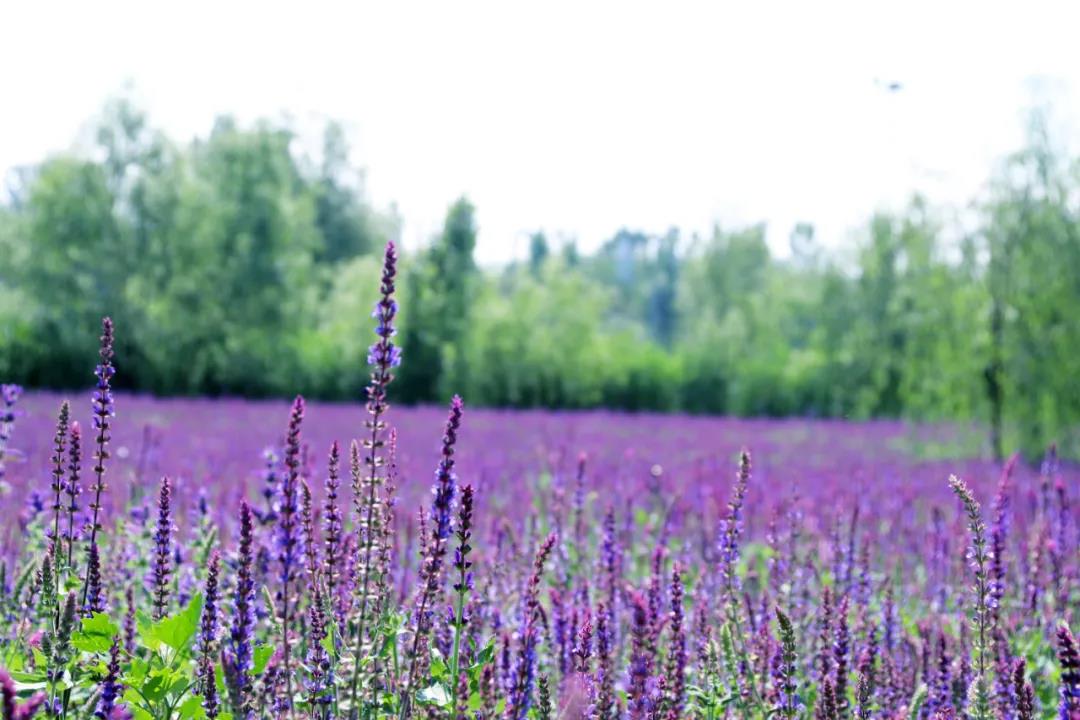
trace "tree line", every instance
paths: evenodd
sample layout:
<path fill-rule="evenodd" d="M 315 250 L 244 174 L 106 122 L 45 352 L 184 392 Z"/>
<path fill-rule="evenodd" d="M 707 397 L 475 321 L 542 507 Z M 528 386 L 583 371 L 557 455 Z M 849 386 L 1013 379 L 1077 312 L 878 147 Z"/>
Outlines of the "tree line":
<path fill-rule="evenodd" d="M 591 254 L 538 232 L 530 239 L 528 260 L 482 269 L 474 259 L 478 212 L 464 197 L 450 205 L 442 232 L 402 258 L 400 343 L 406 356 L 394 396 L 406 404 L 440 400 L 454 387 L 478 405 L 559 408 L 608 408 L 763 416 L 880 417 L 970 421 L 990 429 L 989 449 L 999 455 L 1015 446 L 1035 455 L 1053 441 L 1070 455 L 1080 450 L 1080 165 L 1056 147 L 1036 113 L 1026 149 L 1005 160 L 983 194 L 958 215 L 918 195 L 900 212 L 874 214 L 853 242 L 828 251 L 809 224 L 794 227 L 785 256 L 771 254 L 762 225 L 714 229 L 704 236 L 622 229 Z M 366 357 L 380 248 L 400 231 L 397 213 L 371 207 L 339 126 L 328 123 L 317 150 L 307 153 L 289 127 L 264 121 L 245 127 L 221 117 L 206 137 L 179 144 L 154 128 L 138 108 L 120 99 L 106 105 L 88 145 L 9 172 L 0 213 L 0 378 L 35 387 L 82 387 L 101 315 L 116 318 L 120 385 L 157 394 L 284 395 L 299 390 L 309 397 L 356 400 L 367 382 Z"/>

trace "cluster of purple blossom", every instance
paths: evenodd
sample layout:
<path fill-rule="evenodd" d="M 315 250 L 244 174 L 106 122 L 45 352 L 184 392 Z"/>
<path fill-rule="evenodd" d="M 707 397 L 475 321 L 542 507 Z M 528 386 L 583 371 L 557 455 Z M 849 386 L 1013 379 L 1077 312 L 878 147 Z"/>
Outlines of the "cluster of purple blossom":
<path fill-rule="evenodd" d="M 446 419 L 430 497 L 415 514 L 402 509 L 418 498 L 397 440 L 401 427 L 390 411 L 388 391 L 401 356 L 394 342 L 396 253 L 389 244 L 375 312 L 376 340 L 369 352 L 371 375 L 361 436 L 346 446 L 328 441 L 324 469 L 307 431 L 311 413 L 300 396 L 291 405 L 282 441 L 264 453 L 255 501 L 225 474 L 186 503 L 185 471 L 162 476 L 148 501 L 142 478 L 162 462 L 149 441 L 128 476 L 115 437 L 113 325 L 104 320 L 92 403 L 90 486 L 83 490 L 82 435 L 69 403 L 61 403 L 46 453 L 28 452 L 16 479 L 28 509 L 6 520 L 0 577 L 2 718 L 214 718 L 510 720 L 636 720 L 812 718 L 819 720 L 1033 720 L 1038 717 L 1080 720 L 1080 648 L 1071 632 L 1080 602 L 1080 517 L 1065 472 L 1052 452 L 1036 474 L 1013 460 L 1001 470 L 988 527 L 974 487 L 955 477 L 930 484 L 856 481 L 852 492 L 816 492 L 784 492 L 783 465 L 762 472 L 745 449 L 738 453 L 731 482 L 712 482 L 700 459 L 682 468 L 692 481 L 679 486 L 672 471 L 651 462 L 642 483 L 580 455 L 565 472 L 565 452 L 520 484 L 512 475 L 463 472 L 457 452 L 470 429 L 462 400 L 454 396 Z M 17 426 L 18 387 L 0 387 L 0 472 Z M 35 488 L 34 456 L 51 481 Z M 340 481 L 348 470 L 352 497 Z"/>

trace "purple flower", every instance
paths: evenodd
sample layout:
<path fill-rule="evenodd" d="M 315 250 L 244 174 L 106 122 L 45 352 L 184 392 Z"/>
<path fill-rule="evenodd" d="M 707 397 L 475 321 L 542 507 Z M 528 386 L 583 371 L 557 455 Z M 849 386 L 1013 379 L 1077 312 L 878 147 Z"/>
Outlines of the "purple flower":
<path fill-rule="evenodd" d="M 519 638 L 519 651 L 512 677 L 507 704 L 504 716 L 507 720 L 525 720 L 532 702 L 532 694 L 535 678 L 537 659 L 536 655 L 539 633 L 537 625 L 540 617 L 539 590 L 545 564 L 550 556 L 557 537 L 551 533 L 538 549 L 533 566 L 533 572 L 530 578 L 524 595 L 522 623 Z"/>
<path fill-rule="evenodd" d="M 71 422 L 68 458 L 67 477 L 63 490 L 67 500 L 67 529 L 63 537 L 68 541 L 67 562 L 68 566 L 74 573 L 73 562 L 73 550 L 75 539 L 75 518 L 79 511 L 78 498 L 82 491 L 80 480 L 82 458 L 81 453 L 81 428 L 78 422 Z"/>
<path fill-rule="evenodd" d="M 290 587 L 296 577 L 301 565 L 303 552 L 303 541 L 299 515 L 298 498 L 301 467 L 301 428 L 306 404 L 301 396 L 297 396 L 292 406 L 285 446 L 285 461 L 286 470 L 281 486 L 278 521 L 276 531 L 276 553 L 279 566 L 281 589 L 281 630 L 280 647 L 282 655 L 282 667 L 287 695 L 284 701 L 286 707 L 291 708 L 292 700 L 292 675 L 290 663 L 291 645 L 289 635 L 294 615 L 300 599 L 291 597 L 295 587 Z"/>
<path fill-rule="evenodd" d="M 0 668 L 0 699 L 4 720 L 27 720 L 35 715 L 37 711 L 46 701 L 46 695 L 42 692 L 37 693 L 23 704 L 17 704 L 17 692 L 14 682 L 6 670 Z"/>
<path fill-rule="evenodd" d="M 681 718 L 685 697 L 687 654 L 687 642 L 684 624 L 684 590 L 682 580 L 682 566 L 677 561 L 673 567 L 669 590 L 670 600 L 670 612 L 668 616 L 668 623 L 671 632 L 670 636 L 666 669 L 666 677 L 668 681 L 668 696 L 667 703 L 668 717 Z"/>
<path fill-rule="evenodd" d="M 217 638 L 219 620 L 218 609 L 219 596 L 218 591 L 218 584 L 220 564 L 220 554 L 216 549 L 211 552 L 208 562 L 198 640 L 200 652 L 209 655 L 213 653 Z"/>
<path fill-rule="evenodd" d="M 399 365 L 401 358 L 400 350 L 394 344 L 391 339 L 396 333 L 394 322 L 399 307 L 394 299 L 397 256 L 394 244 L 391 240 L 386 246 L 380 292 L 381 296 L 374 308 L 372 316 L 377 322 L 375 331 L 378 339 L 369 349 L 367 363 L 375 367 L 372 380 L 372 387 L 378 390 L 384 390 L 390 379 L 389 368 Z M 375 396 L 369 392 L 369 398 L 375 400 Z M 377 401 L 383 401 L 380 392 Z"/>
<path fill-rule="evenodd" d="M 1068 626 L 1063 623 L 1057 628 L 1058 652 L 1058 658 L 1061 669 L 1060 686 L 1060 693 L 1061 697 L 1059 715 L 1060 720 L 1080 720 L 1080 648 Z"/>
<path fill-rule="evenodd" d="M 361 664 L 358 660 L 364 651 L 364 645 L 370 632 L 368 626 L 369 585 L 374 574 L 377 586 L 387 581 L 381 572 L 373 571 L 373 563 L 385 550 L 380 545 L 382 512 L 379 507 L 378 485 L 382 480 L 381 469 L 385 462 L 380 452 L 384 442 L 381 436 L 386 427 L 383 417 L 389 409 L 386 399 L 387 388 L 394 378 L 390 369 L 400 363 L 400 352 L 390 339 L 396 334 L 393 325 L 398 307 L 394 299 L 397 256 L 393 241 L 386 245 L 379 298 L 372 315 L 377 320 L 376 329 L 377 340 L 369 350 L 367 361 L 372 370 L 367 390 L 367 411 L 369 416 L 364 425 L 371 435 L 364 438 L 366 474 L 359 461 L 359 452 L 355 442 L 351 449 L 354 498 L 357 523 L 360 528 L 362 546 L 359 589 L 360 611 L 355 625 L 354 646 L 354 667 L 350 690 L 350 702 L 355 712 L 357 708 L 359 680 Z"/>
<path fill-rule="evenodd" d="M 95 464 L 93 469 L 97 480 L 92 489 L 96 493 L 92 506 L 91 543 L 95 541 L 97 532 L 100 528 L 99 519 L 102 494 L 107 487 L 104 481 L 105 471 L 105 461 L 110 457 L 107 448 L 110 439 L 111 420 L 115 415 L 114 401 L 111 389 L 111 380 L 115 373 L 115 369 L 112 364 L 113 354 L 113 324 L 111 319 L 107 317 L 102 320 L 102 332 L 99 351 L 100 361 L 95 370 L 96 386 L 92 394 L 93 427 L 97 431 L 96 440 L 96 447 L 93 457 Z"/>
<path fill-rule="evenodd" d="M 58 416 L 54 438 L 52 461 L 52 482 L 50 488 L 53 495 L 53 527 L 51 531 L 52 540 L 59 546 L 61 533 L 60 524 L 60 518 L 62 505 L 61 500 L 65 470 L 66 451 L 70 420 L 70 406 L 66 400 L 61 405 Z"/>
<path fill-rule="evenodd" d="M 115 638 L 110 649 L 110 658 L 107 668 L 106 676 L 101 685 L 101 691 L 94 717 L 104 720 L 109 720 L 117 708 L 116 700 L 120 696 L 123 689 L 119 681 L 120 675 L 120 649 L 119 638 Z"/>
<path fill-rule="evenodd" d="M 173 529 L 171 514 L 171 480 L 167 477 L 163 477 L 160 486 L 158 505 L 158 518 L 154 538 L 154 553 L 152 561 L 151 580 L 153 591 L 154 621 L 162 620 L 167 614 L 170 591 L 170 577 L 172 573 L 172 553 L 171 540 Z"/>
<path fill-rule="evenodd" d="M 233 604 L 232 620 L 222 655 L 223 667 L 235 718 L 247 718 L 252 710 L 250 705 L 251 675 L 253 667 L 253 653 L 252 644 L 255 622 L 255 587 L 252 574 L 253 514 L 247 500 L 242 500 L 240 508 L 240 533 Z"/>
<path fill-rule="evenodd" d="M 651 659 L 648 646 L 649 642 L 649 612 L 647 600 L 635 591 L 630 597 L 633 620 L 631 636 L 632 640 L 628 689 L 628 701 L 631 720 L 647 720 L 651 710 L 651 701 L 648 686 L 651 675 Z"/>
<path fill-rule="evenodd" d="M 1000 614 L 1000 607 L 1005 591 L 1006 569 L 1004 556 L 1009 527 L 1010 478 L 1019 456 L 1014 455 L 1006 464 L 1002 471 L 994 504 L 994 522 L 991 534 L 990 556 L 991 564 L 991 576 L 988 599 L 993 623 L 997 625 Z"/>
<path fill-rule="evenodd" d="M 326 595 L 334 609 L 335 618 L 340 629 L 344 628 L 345 618 L 338 597 L 342 571 L 343 551 L 342 545 L 343 519 L 338 501 L 340 457 L 339 444 L 334 441 L 329 452 L 327 475 L 324 484 L 324 500 L 322 517 L 323 531 L 323 574 L 327 589 Z"/>
<path fill-rule="evenodd" d="M 838 713 L 841 718 L 846 716 L 848 707 L 847 688 L 850 647 L 850 638 L 848 621 L 849 607 L 849 597 L 844 596 L 839 605 L 837 611 L 835 638 L 833 644 L 833 660 L 835 667 L 833 679 Z"/>
<path fill-rule="evenodd" d="M 5 478 L 5 459 L 7 452 L 7 446 L 13 431 L 16 414 L 14 408 L 22 392 L 22 387 L 12 384 L 2 384 L 0 388 L 0 482 Z"/>
<path fill-rule="evenodd" d="M 1014 666 L 1012 681 L 1017 697 L 1017 720 L 1034 720 L 1036 714 L 1034 689 L 1031 683 L 1025 679 L 1025 664 L 1023 659 L 1018 659 Z"/>
<path fill-rule="evenodd" d="M 772 671 L 774 687 L 776 691 L 776 706 L 780 714 L 787 718 L 795 718 L 801 708 L 801 703 L 797 693 L 797 663 L 795 633 L 791 621 L 778 606 L 775 611 L 780 630 L 780 641 L 775 654 Z"/>
<path fill-rule="evenodd" d="M 309 607 L 309 634 L 306 664 L 308 675 L 305 684 L 309 704 L 318 718 L 324 714 L 317 708 L 330 706 L 334 700 L 332 690 L 334 684 L 333 663 L 323 644 L 327 634 L 324 601 L 321 590 L 316 583 L 312 602 Z"/>
<path fill-rule="evenodd" d="M 97 543 L 93 542 L 90 546 L 88 556 L 87 588 L 86 599 L 83 605 L 83 617 L 89 617 L 96 613 L 105 613 L 105 600 L 103 595 L 99 549 Z"/>
<path fill-rule="evenodd" d="M 276 521 L 277 517 L 276 501 L 280 491 L 279 484 L 280 480 L 279 476 L 280 458 L 276 450 L 272 447 L 268 447 L 263 452 L 264 468 L 262 476 L 263 481 L 261 492 L 265 502 L 266 508 L 264 512 L 258 516 L 261 524 L 265 525 Z"/>
<path fill-rule="evenodd" d="M 615 692 L 613 670 L 613 640 L 609 627 L 609 621 L 610 613 L 602 601 L 598 606 L 596 616 L 597 620 L 596 633 L 598 665 L 596 673 L 595 684 L 597 691 L 596 705 L 597 715 L 597 720 L 612 720 L 615 716 Z"/>
<path fill-rule="evenodd" d="M 727 602 L 732 602 L 739 587 L 739 582 L 735 571 L 739 555 L 739 540 L 743 530 L 742 511 L 751 471 L 751 456 L 745 448 L 740 454 L 739 467 L 731 498 L 728 504 L 728 513 L 722 524 L 719 545 L 719 574 L 722 581 Z"/>

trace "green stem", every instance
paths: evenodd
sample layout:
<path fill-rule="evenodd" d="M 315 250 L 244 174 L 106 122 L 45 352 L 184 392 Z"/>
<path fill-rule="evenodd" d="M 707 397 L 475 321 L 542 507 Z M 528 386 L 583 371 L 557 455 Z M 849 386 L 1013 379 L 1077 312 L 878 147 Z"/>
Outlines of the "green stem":
<path fill-rule="evenodd" d="M 455 624 L 451 660 L 451 669 L 450 682 L 451 686 L 452 712 L 457 713 L 458 693 L 459 655 L 461 634 L 464 627 L 464 603 L 467 592 L 464 577 L 460 583 L 461 589 L 457 593 L 457 603 L 455 617 Z"/>

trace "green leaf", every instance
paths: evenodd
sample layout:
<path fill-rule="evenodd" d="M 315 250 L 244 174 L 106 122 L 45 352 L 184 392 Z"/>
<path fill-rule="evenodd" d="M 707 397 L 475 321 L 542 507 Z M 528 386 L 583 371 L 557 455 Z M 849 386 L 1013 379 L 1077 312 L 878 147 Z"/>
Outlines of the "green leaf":
<path fill-rule="evenodd" d="M 492 662 L 496 651 L 494 638 L 492 638 L 476 656 L 476 660 L 474 664 L 481 667 Z"/>
<path fill-rule="evenodd" d="M 150 633 L 151 637 L 179 652 L 185 650 L 196 632 L 202 608 L 202 598 L 200 594 L 196 594 L 184 610 L 177 614 L 166 617 L 153 626 Z"/>
<path fill-rule="evenodd" d="M 71 642 L 74 647 L 87 652 L 98 653 L 106 652 L 112 647 L 113 640 L 119 631 L 119 627 L 110 620 L 108 616 L 103 613 L 95 613 L 89 618 L 84 618 L 81 622 L 81 630 L 75 632 L 72 636 Z"/>
<path fill-rule="evenodd" d="M 253 675 L 258 676 L 263 673 L 274 651 L 273 647 L 269 645 L 259 645 L 254 648 L 253 653 Z"/>
<path fill-rule="evenodd" d="M 128 705 L 128 709 L 132 711 L 134 720 L 153 720 L 153 715 L 143 708 L 141 704 L 144 700 L 142 696 L 133 688 L 128 688 L 124 693 L 123 698 Z"/>
<path fill-rule="evenodd" d="M 202 697 L 199 695 L 191 695 L 178 709 L 181 718 L 193 720 L 201 720 L 207 717 L 202 704 Z"/>
<path fill-rule="evenodd" d="M 434 705 L 441 708 L 447 707 L 451 701 L 450 693 L 445 686 L 440 683 L 436 683 L 420 691 L 417 696 L 417 701 L 421 704 L 430 705 Z"/>
<path fill-rule="evenodd" d="M 431 675 L 434 679 L 446 679 L 449 673 L 447 664 L 441 652 L 436 648 L 432 646 L 431 651 L 430 671 Z"/>
<path fill-rule="evenodd" d="M 154 670 L 144 681 L 140 689 L 143 696 L 152 702 L 158 701 L 165 697 L 170 684 L 170 678 L 161 670 Z"/>

